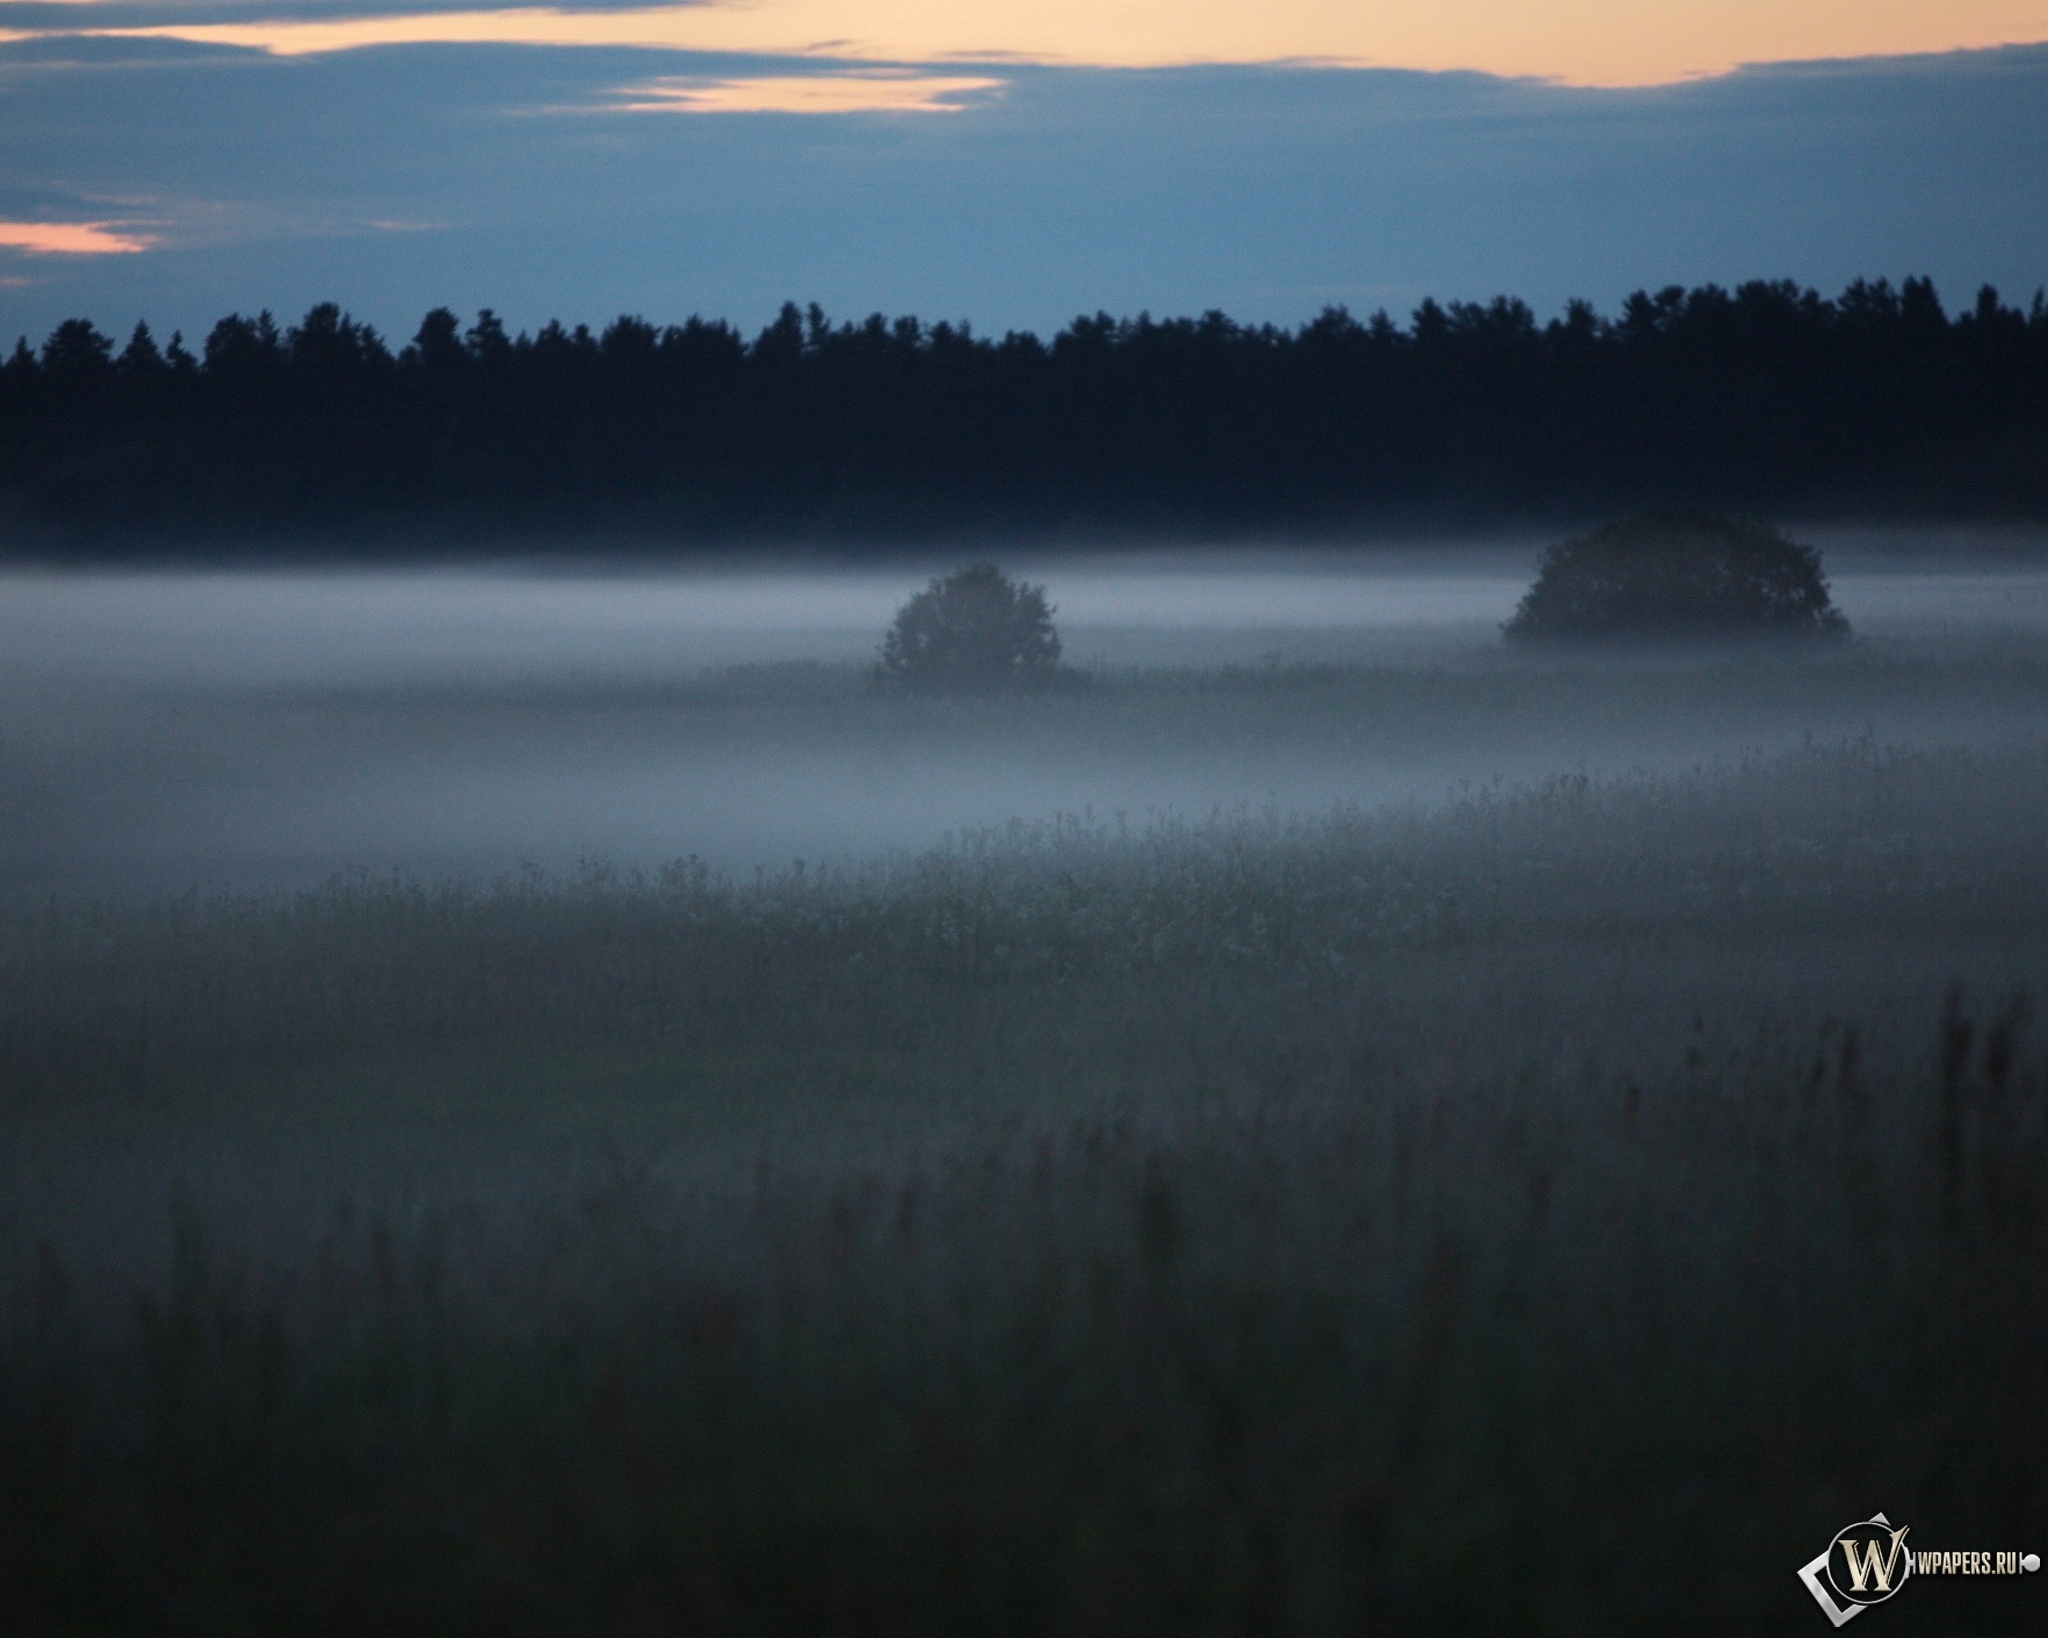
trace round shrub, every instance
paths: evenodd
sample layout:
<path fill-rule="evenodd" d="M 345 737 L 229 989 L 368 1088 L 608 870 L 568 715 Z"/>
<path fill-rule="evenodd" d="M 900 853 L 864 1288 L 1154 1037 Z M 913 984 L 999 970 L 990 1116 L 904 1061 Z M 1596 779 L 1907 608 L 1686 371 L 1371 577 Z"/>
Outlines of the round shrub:
<path fill-rule="evenodd" d="M 979 564 L 933 582 L 901 607 L 881 646 L 880 672 L 883 680 L 924 693 L 987 694 L 1047 684 L 1058 677 L 1061 645 L 1043 589 L 1009 579 L 994 564 Z"/>
<path fill-rule="evenodd" d="M 1545 552 L 1537 579 L 1502 630 L 1510 641 L 1771 637 L 1831 637 L 1847 635 L 1848 623 L 1832 604 L 1817 550 L 1794 543 L 1769 525 L 1685 511 L 1645 514 L 1552 546 Z"/>

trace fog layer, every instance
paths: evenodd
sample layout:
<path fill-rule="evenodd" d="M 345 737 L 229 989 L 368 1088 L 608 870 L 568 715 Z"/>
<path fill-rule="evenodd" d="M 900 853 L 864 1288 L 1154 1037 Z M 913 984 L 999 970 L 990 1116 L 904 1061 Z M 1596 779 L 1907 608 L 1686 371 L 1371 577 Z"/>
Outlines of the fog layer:
<path fill-rule="evenodd" d="M 1271 804 L 1289 810 L 1434 799 L 1461 783 L 1692 765 L 1864 734 L 1888 744 L 2006 744 L 2036 739 L 2048 690 L 2048 574 L 2026 559 L 1895 538 L 1829 543 L 1833 588 L 1858 637 L 1827 654 L 1697 653 L 1527 660 L 1501 654 L 1496 635 L 1534 570 L 1534 543 L 1445 551 L 1067 558 L 1005 564 L 1048 586 L 1070 659 L 1094 685 L 1050 699 L 935 704 L 875 697 L 864 671 L 896 606 L 945 564 L 664 573 L 424 572 L 12 575 L 0 580 L 0 878 L 14 891 L 310 883 L 349 869 L 491 876 L 532 864 L 559 871 L 591 858 L 632 867 L 690 855 L 736 871 L 924 846 L 953 832 L 1068 812 L 1130 817 Z"/>

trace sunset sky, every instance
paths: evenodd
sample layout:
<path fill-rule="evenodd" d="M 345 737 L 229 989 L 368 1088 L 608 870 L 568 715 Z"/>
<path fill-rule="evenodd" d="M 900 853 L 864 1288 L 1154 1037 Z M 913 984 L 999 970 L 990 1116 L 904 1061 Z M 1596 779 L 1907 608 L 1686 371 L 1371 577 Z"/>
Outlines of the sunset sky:
<path fill-rule="evenodd" d="M 1830 287 L 1852 276 L 1931 272 L 1953 302 L 1988 280 L 2021 297 L 2048 280 L 2048 0 L 1743 0 L 1651 7 L 1619 0 L 1260 0 L 796 0 L 513 8 L 307 0 L 0 0 L 0 332 L 37 336 L 64 315 L 198 329 L 232 307 L 295 313 L 327 297 L 404 334 L 427 305 L 496 306 L 514 323 L 706 312 L 756 324 L 787 296 L 851 315 L 877 309 L 1045 328 L 1081 310 L 1206 309 L 1293 323 L 1331 302 L 1403 310 L 1420 297 L 1520 293 L 1545 308 L 1580 293 L 1608 306 L 1635 285 L 1788 276 Z"/>

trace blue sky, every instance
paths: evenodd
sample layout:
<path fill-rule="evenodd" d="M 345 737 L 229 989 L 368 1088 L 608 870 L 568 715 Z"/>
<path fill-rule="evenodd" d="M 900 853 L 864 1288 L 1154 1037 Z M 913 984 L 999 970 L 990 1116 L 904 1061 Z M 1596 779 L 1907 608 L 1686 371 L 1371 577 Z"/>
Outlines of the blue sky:
<path fill-rule="evenodd" d="M 2048 280 L 2048 46 L 1767 66 L 1642 88 L 1594 88 L 1473 73 L 1265 64 L 1111 68 L 1003 61 L 902 64 L 893 81 L 953 111 L 801 113 L 648 111 L 647 102 L 726 84 L 875 77 L 875 62 L 580 46 L 424 43 L 285 57 L 212 43 L 43 33 L 81 8 L 0 3 L 0 106 L 0 224 L 68 224 L 147 249 L 108 255 L 0 246 L 0 337 L 39 337 L 64 316 L 198 334 L 224 312 L 269 307 L 286 319 L 331 298 L 403 340 L 429 305 L 497 308 L 515 328 L 638 312 L 662 322 L 698 312 L 760 325 L 786 297 L 855 317 L 874 310 L 1046 330 L 1081 311 L 1176 313 L 1219 307 L 1241 318 L 1297 323 L 1329 302 L 1404 313 L 1421 298 L 1517 293 L 1547 313 L 1575 294 L 1609 308 L 1634 287 L 1788 276 L 1832 290 L 1853 277 L 1929 272 L 1953 306 L 1985 281 L 2023 299 Z M 157 13 L 98 4 L 118 23 Z"/>

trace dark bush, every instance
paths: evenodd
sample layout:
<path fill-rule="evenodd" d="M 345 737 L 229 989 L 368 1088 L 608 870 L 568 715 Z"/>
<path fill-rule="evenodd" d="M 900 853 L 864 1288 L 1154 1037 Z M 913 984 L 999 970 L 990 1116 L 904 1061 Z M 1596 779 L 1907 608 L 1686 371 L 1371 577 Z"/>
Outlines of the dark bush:
<path fill-rule="evenodd" d="M 1833 607 L 1817 550 L 1794 543 L 1769 525 L 1683 511 L 1645 514 L 1551 546 L 1545 553 L 1537 579 L 1503 629 L 1510 641 L 1750 637 L 1829 637 L 1847 635 L 1847 620 Z"/>
<path fill-rule="evenodd" d="M 994 564 L 980 564 L 934 581 L 901 608 L 881 647 L 880 673 L 884 681 L 922 692 L 958 694 L 988 694 L 1045 684 L 1060 676 L 1061 645 L 1043 589 L 1009 579 Z"/>

